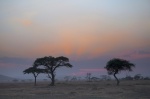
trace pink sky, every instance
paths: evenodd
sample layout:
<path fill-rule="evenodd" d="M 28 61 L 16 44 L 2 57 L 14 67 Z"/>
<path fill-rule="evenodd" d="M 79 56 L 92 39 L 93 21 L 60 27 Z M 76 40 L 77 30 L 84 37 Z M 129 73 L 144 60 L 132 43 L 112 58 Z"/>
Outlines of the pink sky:
<path fill-rule="evenodd" d="M 65 0 L 67 1 L 57 0 L 52 1 L 46 0 L 26 1 L 14 0 L 9 2 L 4 0 L 0 2 L 0 11 L 1 15 L 0 20 L 0 58 L 6 57 L 11 58 L 25 58 L 34 60 L 39 57 L 48 56 L 64 56 L 69 57 L 71 61 L 77 61 L 75 62 L 86 60 L 105 59 L 109 59 L 115 57 L 119 57 L 124 58 L 128 60 L 144 60 L 150 59 L 150 6 L 150 2 L 147 0 L 131 0 L 133 1 L 128 0 L 124 1 L 116 0 L 93 0 L 95 1 L 87 0 L 78 1 L 76 0 Z M 93 72 L 97 67 L 97 71 L 94 72 L 102 72 L 98 70 L 101 70 L 104 66 L 99 63 L 99 64 L 91 68 L 89 72 Z M 18 63 L 6 63 L 0 60 L 0 67 L 4 67 L 9 65 L 13 66 Z M 80 67 L 76 69 L 78 70 L 73 72 L 81 74 L 86 72 L 86 67 L 83 71 Z M 91 66 L 87 64 L 87 69 Z M 100 69 L 96 66 L 101 65 Z M 145 66 L 149 66 L 146 63 Z"/>
<path fill-rule="evenodd" d="M 79 71 L 71 74 L 74 76 L 86 76 L 87 73 L 92 73 L 90 74 L 95 73 L 103 72 L 107 71 L 103 68 L 93 68 L 89 69 L 79 69 Z"/>

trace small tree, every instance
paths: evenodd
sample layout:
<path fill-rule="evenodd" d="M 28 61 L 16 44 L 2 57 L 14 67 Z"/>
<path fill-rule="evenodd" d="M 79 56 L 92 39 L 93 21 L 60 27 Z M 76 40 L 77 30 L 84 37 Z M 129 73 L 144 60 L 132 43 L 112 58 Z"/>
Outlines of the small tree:
<path fill-rule="evenodd" d="M 41 66 L 45 68 L 46 69 L 45 73 L 49 75 L 48 76 L 51 80 L 51 84 L 49 85 L 54 86 L 55 82 L 55 70 L 59 67 L 63 67 L 63 66 L 72 68 L 71 67 L 73 66 L 69 63 L 69 59 L 66 57 L 60 56 L 62 57 L 55 57 L 57 58 L 50 56 L 47 57 L 37 58 L 34 63 L 34 67 L 38 67 Z"/>
<path fill-rule="evenodd" d="M 35 67 L 29 67 L 29 68 L 24 70 L 23 73 L 26 74 L 27 73 L 28 74 L 32 73 L 35 79 L 34 82 L 35 80 L 34 84 L 36 87 L 36 79 L 38 75 L 38 74 L 43 73 L 46 71 L 44 69 L 40 69 Z"/>
<path fill-rule="evenodd" d="M 86 78 L 89 83 L 91 80 L 91 76 L 92 74 L 91 73 L 87 73 L 85 78 Z"/>
<path fill-rule="evenodd" d="M 134 64 L 129 62 L 129 61 L 117 58 L 116 58 L 109 60 L 106 65 L 107 66 L 103 68 L 107 69 L 109 75 L 113 75 L 117 81 L 117 85 L 119 85 L 119 81 L 117 77 L 116 78 L 116 74 L 117 74 L 122 71 L 129 70 L 127 71 L 132 71 L 132 67 L 136 67 L 135 66 Z"/>

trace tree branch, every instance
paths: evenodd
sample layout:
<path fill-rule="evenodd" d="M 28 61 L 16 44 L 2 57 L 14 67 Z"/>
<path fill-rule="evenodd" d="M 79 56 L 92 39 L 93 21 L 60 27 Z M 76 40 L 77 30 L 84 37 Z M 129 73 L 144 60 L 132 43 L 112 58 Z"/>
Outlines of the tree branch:
<path fill-rule="evenodd" d="M 62 62 L 60 61 L 57 66 L 54 67 L 53 72 L 56 70 L 57 67 L 61 66 L 60 64 L 61 64 Z M 63 66 L 63 65 L 62 66 Z"/>
<path fill-rule="evenodd" d="M 46 74 L 48 74 L 48 78 L 52 79 L 51 75 L 48 73 Z"/>

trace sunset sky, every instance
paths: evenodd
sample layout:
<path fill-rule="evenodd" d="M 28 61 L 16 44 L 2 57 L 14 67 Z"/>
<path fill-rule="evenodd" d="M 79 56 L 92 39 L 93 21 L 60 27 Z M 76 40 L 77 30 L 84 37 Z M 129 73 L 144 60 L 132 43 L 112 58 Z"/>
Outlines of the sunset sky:
<path fill-rule="evenodd" d="M 23 77 L 25 78 L 30 76 L 26 75 L 23 75 L 22 71 L 27 68 L 31 66 L 36 58 L 47 56 L 65 56 L 69 58 L 74 67 L 72 69 L 64 68 L 59 68 L 57 71 L 57 76 L 64 76 L 68 75 L 83 76 L 88 72 L 98 76 L 103 75 L 108 75 L 104 67 L 108 61 L 112 58 L 116 57 L 121 58 L 128 60 L 132 62 L 137 66 L 134 68 L 134 72 L 129 73 L 127 72 L 122 72 L 122 75 L 127 74 L 133 75 L 137 74 L 141 74 L 145 76 L 150 76 L 150 9 L 150 0 L 0 0 L 0 74 L 21 78 Z"/>

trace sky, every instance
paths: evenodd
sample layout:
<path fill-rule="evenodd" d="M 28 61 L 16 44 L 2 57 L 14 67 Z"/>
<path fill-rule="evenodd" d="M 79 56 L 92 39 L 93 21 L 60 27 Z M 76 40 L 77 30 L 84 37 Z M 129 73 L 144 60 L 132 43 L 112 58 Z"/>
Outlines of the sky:
<path fill-rule="evenodd" d="M 76 76 L 85 76 L 89 71 L 94 76 L 107 75 L 107 72 L 104 68 L 107 62 L 108 61 L 113 58 L 120 58 L 128 60 L 136 65 L 136 66 L 131 73 L 127 72 L 122 72 L 120 75 L 124 76 L 129 75 L 141 74 L 145 76 L 150 76 L 150 60 L 150 0 L 0 0 L 0 74 L 21 78 L 26 78 L 31 77 L 22 73 L 23 70 L 31 66 L 36 58 L 47 56 L 55 56 L 53 57 L 63 56 L 68 57 L 73 67 L 72 69 L 64 68 L 60 68 L 56 71 L 58 76 L 62 77 L 67 75 Z"/>

